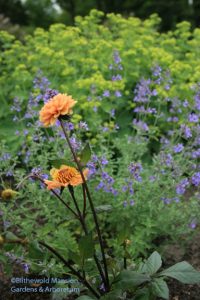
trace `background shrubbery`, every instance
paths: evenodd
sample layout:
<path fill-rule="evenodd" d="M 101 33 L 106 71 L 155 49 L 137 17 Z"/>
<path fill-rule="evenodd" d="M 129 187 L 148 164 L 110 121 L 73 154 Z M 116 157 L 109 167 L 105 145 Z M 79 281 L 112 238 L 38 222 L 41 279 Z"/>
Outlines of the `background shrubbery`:
<path fill-rule="evenodd" d="M 96 134 L 99 127 L 109 123 L 109 113 L 111 109 L 116 109 L 116 115 L 120 127 L 126 129 L 132 119 L 133 97 L 133 91 L 141 77 L 149 77 L 152 66 L 159 65 L 165 70 L 169 70 L 173 79 L 173 87 L 167 94 L 164 88 L 159 87 L 159 95 L 163 97 L 179 97 L 191 101 L 192 92 L 190 87 L 198 81 L 200 74 L 198 48 L 200 36 L 200 29 L 190 30 L 190 24 L 186 22 L 179 23 L 176 30 L 168 33 L 160 33 L 156 30 L 160 20 L 155 14 L 145 21 L 132 17 L 125 19 L 119 15 L 109 14 L 105 17 L 103 13 L 93 10 L 90 15 L 84 18 L 76 17 L 76 27 L 67 27 L 62 24 L 52 25 L 48 32 L 42 29 L 36 29 L 33 36 L 27 36 L 23 43 L 17 40 L 6 32 L 1 32 L 1 55 L 0 82 L 2 87 L 0 96 L 1 102 L 1 127 L 4 125 L 0 133 L 2 138 L 10 137 L 15 144 L 19 138 L 13 139 L 13 126 L 12 119 L 14 115 L 10 108 L 14 98 L 18 96 L 22 105 L 21 117 L 30 96 L 33 80 L 37 74 L 38 70 L 42 70 L 43 75 L 51 81 L 51 88 L 55 88 L 62 92 L 70 92 L 79 102 L 79 110 L 76 115 L 77 119 L 84 118 L 88 120 L 91 131 Z M 115 51 L 119 52 L 121 69 L 111 68 L 114 64 L 113 55 Z M 109 91 L 110 95 L 106 97 L 105 91 Z M 38 96 L 37 91 L 31 97 Z M 25 127 L 22 121 L 22 128 Z"/>

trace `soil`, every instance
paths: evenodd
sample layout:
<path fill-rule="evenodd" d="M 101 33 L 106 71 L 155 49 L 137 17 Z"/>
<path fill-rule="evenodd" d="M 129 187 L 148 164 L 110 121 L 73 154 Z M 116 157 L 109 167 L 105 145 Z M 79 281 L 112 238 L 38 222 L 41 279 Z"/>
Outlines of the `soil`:
<path fill-rule="evenodd" d="M 191 241 L 187 243 L 187 245 L 184 250 L 179 244 L 169 245 L 165 247 L 164 251 L 167 263 L 169 266 L 180 261 L 186 260 L 193 265 L 196 269 L 200 271 L 200 232 L 193 237 Z M 47 293 L 43 294 L 39 293 L 23 293 L 25 294 L 11 293 L 10 291 L 11 285 L 10 278 L 8 278 L 3 274 L 3 270 L 0 264 L 0 300 L 51 300 L 51 295 Z M 170 292 L 170 300 L 200 300 L 200 285 L 188 285 L 182 284 L 175 280 L 169 280 L 168 284 Z M 23 276 L 22 270 L 15 270 L 17 277 Z M 72 295 L 66 298 L 65 300 L 74 300 L 76 297 Z M 33 276 L 30 277 L 33 278 Z"/>

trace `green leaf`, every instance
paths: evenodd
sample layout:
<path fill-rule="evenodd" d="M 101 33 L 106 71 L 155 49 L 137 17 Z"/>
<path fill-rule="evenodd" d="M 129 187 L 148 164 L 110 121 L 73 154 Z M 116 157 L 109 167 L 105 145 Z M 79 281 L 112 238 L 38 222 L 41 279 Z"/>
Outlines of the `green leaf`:
<path fill-rule="evenodd" d="M 49 160 L 51 164 L 53 167 L 58 168 L 62 165 L 68 165 L 69 164 L 69 160 L 65 159 L 51 159 Z"/>
<path fill-rule="evenodd" d="M 92 237 L 92 234 L 88 234 L 87 236 L 81 237 L 81 239 L 80 239 L 78 244 L 80 253 L 83 259 L 87 259 L 88 258 L 93 257 L 95 249 L 94 250 L 94 245 Z"/>
<path fill-rule="evenodd" d="M 151 285 L 153 290 L 154 295 L 158 297 L 160 297 L 167 300 L 169 299 L 169 290 L 167 285 L 165 281 L 161 278 L 156 278 L 152 283 Z"/>
<path fill-rule="evenodd" d="M 150 282 L 151 279 L 150 276 L 146 275 L 147 274 L 142 274 L 138 272 L 126 270 L 123 270 L 116 278 L 118 288 L 119 287 L 123 290 L 131 289 L 142 284 L 146 282 Z"/>
<path fill-rule="evenodd" d="M 120 245 L 127 239 L 129 239 L 129 238 L 131 234 L 131 229 L 129 224 L 125 223 L 126 224 L 123 224 L 118 234 L 118 237 L 117 238 Z"/>
<path fill-rule="evenodd" d="M 34 241 L 29 243 L 28 252 L 29 258 L 34 259 L 40 259 L 44 257 L 44 253 L 41 249 L 37 241 Z"/>
<path fill-rule="evenodd" d="M 86 144 L 86 145 L 79 156 L 81 164 L 84 165 L 86 165 L 89 160 L 90 160 L 91 156 L 91 149 L 89 143 Z"/>
<path fill-rule="evenodd" d="M 150 298 L 150 293 L 149 289 L 145 287 L 146 288 L 143 288 L 139 290 L 136 292 L 134 300 L 149 300 Z"/>
<path fill-rule="evenodd" d="M 11 242 L 14 241 L 12 242 L 16 241 L 20 241 L 20 238 L 19 238 L 14 234 L 13 233 L 8 231 L 5 236 L 5 240 L 9 242 L 10 240 Z"/>
<path fill-rule="evenodd" d="M 162 262 L 160 254 L 158 252 L 154 251 L 147 260 L 142 266 L 140 270 L 142 272 L 148 273 L 148 274 L 152 275 L 158 271 L 162 264 Z"/>
<path fill-rule="evenodd" d="M 111 211 L 112 210 L 112 206 L 110 205 L 101 205 L 97 207 L 95 207 L 95 211 L 98 213 Z"/>
<path fill-rule="evenodd" d="M 100 299 L 104 300 L 108 300 L 113 299 L 117 300 L 120 299 L 118 300 L 122 299 L 122 297 L 123 291 L 120 289 L 116 289 L 112 291 L 105 295 L 100 298 Z"/>
<path fill-rule="evenodd" d="M 159 273 L 160 276 L 164 276 L 171 277 L 185 284 L 191 284 L 200 283 L 200 272 L 199 272 L 193 268 L 190 264 L 185 261 L 178 263 L 171 267 Z"/>

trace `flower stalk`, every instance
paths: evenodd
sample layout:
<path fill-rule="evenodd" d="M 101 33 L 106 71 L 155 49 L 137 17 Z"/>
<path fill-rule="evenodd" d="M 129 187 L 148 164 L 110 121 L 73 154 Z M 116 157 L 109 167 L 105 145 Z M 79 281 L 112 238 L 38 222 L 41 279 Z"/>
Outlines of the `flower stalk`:
<path fill-rule="evenodd" d="M 106 291 L 109 291 L 109 281 L 108 272 L 105 254 L 102 237 L 98 221 L 97 216 L 93 203 L 87 184 L 82 170 L 81 165 L 72 146 L 67 132 L 64 126 L 64 124 L 62 118 L 62 117 L 57 118 L 59 119 L 61 126 L 62 129 L 69 147 L 73 156 L 75 162 L 77 165 L 79 173 L 80 172 L 83 183 L 83 186 L 85 190 L 90 206 L 93 216 L 97 233 L 101 251 L 102 255 L 103 265 L 104 265 L 105 277 L 106 281 L 105 283 Z"/>
<path fill-rule="evenodd" d="M 72 267 L 70 263 L 66 260 L 53 248 L 45 243 L 41 241 L 38 243 L 46 248 L 57 257 L 61 260 L 66 267 L 71 271 L 71 273 L 77 277 L 91 292 L 98 300 L 100 297 L 101 296 L 97 293 L 86 279 L 86 278 L 82 276 L 79 272 Z"/>

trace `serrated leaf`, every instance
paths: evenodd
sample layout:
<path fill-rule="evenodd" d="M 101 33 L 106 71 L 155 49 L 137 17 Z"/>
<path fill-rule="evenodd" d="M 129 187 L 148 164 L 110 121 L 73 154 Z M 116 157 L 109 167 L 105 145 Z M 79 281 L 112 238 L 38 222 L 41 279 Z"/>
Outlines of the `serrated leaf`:
<path fill-rule="evenodd" d="M 169 289 L 165 281 L 161 278 L 156 278 L 152 283 L 151 285 L 153 290 L 154 295 L 158 297 L 160 297 L 167 300 L 169 299 Z"/>
<path fill-rule="evenodd" d="M 200 272 L 194 269 L 190 264 L 185 261 L 178 263 L 171 267 L 159 273 L 160 276 L 164 276 L 171 277 L 185 284 L 193 284 L 200 283 Z"/>
<path fill-rule="evenodd" d="M 91 149 L 89 144 L 88 142 L 82 151 L 79 156 L 80 161 L 82 165 L 86 165 L 89 160 L 90 160 L 91 156 Z"/>
<path fill-rule="evenodd" d="M 151 275 L 155 274 L 160 268 L 162 264 L 162 262 L 160 254 L 158 252 L 154 251 L 147 260 L 145 263 L 144 261 L 144 263 L 140 269 L 141 272 L 143 272 L 147 273 Z"/>

